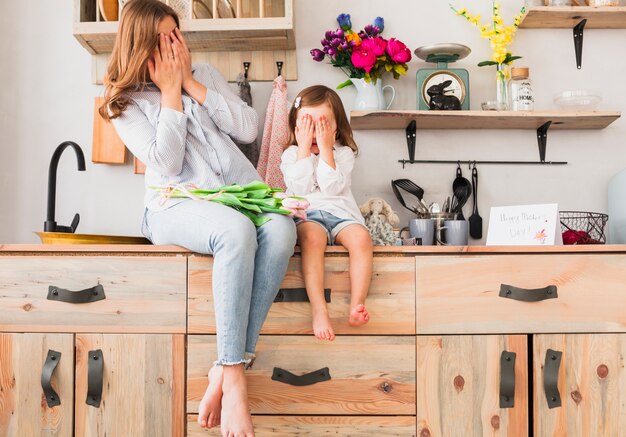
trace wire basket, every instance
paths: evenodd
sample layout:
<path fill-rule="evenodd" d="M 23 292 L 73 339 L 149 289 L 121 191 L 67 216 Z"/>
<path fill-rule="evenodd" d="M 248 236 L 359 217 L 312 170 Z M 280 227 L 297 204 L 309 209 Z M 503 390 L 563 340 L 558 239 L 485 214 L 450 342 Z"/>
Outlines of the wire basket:
<path fill-rule="evenodd" d="M 603 213 L 586 212 L 582 211 L 560 211 L 559 213 L 562 233 L 564 233 L 564 244 L 606 244 L 606 237 L 604 231 L 608 219 L 608 215 Z M 567 231 L 571 231 L 568 238 L 565 234 Z M 572 236 L 571 232 L 575 233 Z"/>

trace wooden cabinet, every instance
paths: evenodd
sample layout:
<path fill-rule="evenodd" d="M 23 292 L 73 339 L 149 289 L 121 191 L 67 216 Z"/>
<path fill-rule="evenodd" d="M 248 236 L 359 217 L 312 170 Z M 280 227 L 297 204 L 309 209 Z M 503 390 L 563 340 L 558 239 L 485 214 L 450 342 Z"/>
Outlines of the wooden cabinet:
<path fill-rule="evenodd" d="M 328 256 L 325 261 L 325 282 L 324 286 L 327 291 L 328 310 L 336 333 L 355 335 L 415 335 L 415 258 L 399 256 L 394 257 L 378 256 L 374 257 L 373 275 L 366 306 L 371 316 L 369 324 L 355 328 L 347 324 L 350 298 L 349 260 L 345 253 L 340 256 Z M 262 334 L 312 334 L 311 309 L 306 297 L 300 257 L 292 257 L 278 299 L 272 306 L 262 329 Z M 189 260 L 189 290 L 188 327 L 189 333 L 197 334 L 206 333 L 215 334 L 215 319 L 213 311 L 212 272 L 212 258 L 194 255 Z"/>
<path fill-rule="evenodd" d="M 417 378 L 417 435 L 425 431 L 430 435 L 456 435 L 617 436 L 624 431 L 626 414 L 624 361 L 626 342 L 626 303 L 626 256 L 622 253 L 581 253 L 563 248 L 557 253 L 520 253 L 514 250 L 507 254 L 476 250 L 476 254 L 426 256 L 416 258 Z M 498 389 L 501 379 L 498 359 L 501 350 L 516 349 L 515 378 L 516 405 L 513 410 L 498 409 Z M 517 405 L 518 386 L 524 389 L 524 405 Z M 514 332 L 521 335 L 493 335 Z"/>
<path fill-rule="evenodd" d="M 329 247 L 325 264 L 330 313 L 338 336 L 334 342 L 317 341 L 312 334 L 310 314 L 297 254 L 292 258 L 277 301 L 273 305 L 257 346 L 257 357 L 247 374 L 250 403 L 257 436 L 487 436 L 618 436 L 626 426 L 626 380 L 624 361 L 626 354 L 626 247 L 620 246 L 566 248 L 402 247 L 375 248 L 373 279 L 367 303 L 372 318 L 366 327 L 348 327 L 349 292 L 348 257 L 344 250 Z M 83 246 L 79 249 L 0 246 L 0 437 L 62 436 L 220 436 L 220 430 L 202 430 L 197 424 L 198 403 L 206 387 L 207 372 L 217 355 L 211 283 L 212 258 L 161 246 L 132 247 Z M 88 405 L 90 356 L 92 351 L 101 351 L 102 392 L 99 406 Z M 40 381 L 49 350 L 62 354 L 49 380 L 62 404 L 48 407 Z M 81 290 L 104 291 L 106 298 L 84 303 L 70 303 L 58 299 Z M 313 374 L 309 385 L 294 386 L 306 374 Z"/>
<path fill-rule="evenodd" d="M 417 308 L 417 334 L 537 333 L 542 332 L 626 332 L 626 306 L 624 302 L 626 278 L 626 256 L 606 254 L 560 254 L 556 255 L 526 254 L 501 255 L 496 254 L 469 256 L 433 256 L 417 258 L 416 272 Z"/>
<path fill-rule="evenodd" d="M 463 336 L 418 336 L 417 345 L 417 436 L 528 436 L 528 384 L 526 335 L 467 335 Z"/>
<path fill-rule="evenodd" d="M 76 253 L 72 255 L 63 252 L 54 254 L 0 256 L 0 437 L 70 436 L 93 437 L 116 436 L 184 436 L 185 425 L 184 396 L 185 371 L 186 291 L 187 264 L 184 256 L 142 256 L 137 253 L 124 255 Z M 53 393 L 43 389 L 49 385 Z"/>
<path fill-rule="evenodd" d="M 585 436 L 610 437 L 624 435 L 626 428 L 626 334 L 541 334 L 534 337 L 533 384 L 535 396 L 534 403 L 534 431 L 536 436 Z M 550 381 L 556 382 L 557 394 L 545 388 L 547 383 L 550 388 Z M 559 360 L 558 366 L 548 364 Z"/>
<path fill-rule="evenodd" d="M 79 334 L 74 341 L 74 334 L 0 333 L 0 399 L 0 437 L 32 437 L 42 435 L 60 437 L 78 435 L 86 437 L 117 435 L 156 436 L 184 436 L 184 336 L 179 334 Z M 52 372 L 48 374 L 54 392 L 51 406 L 42 390 L 47 362 L 56 362 Z M 55 358 L 47 361 L 48 350 L 56 352 Z M 88 364 L 100 360 L 102 364 L 101 368 Z M 100 387 L 92 381 L 102 381 Z"/>
<path fill-rule="evenodd" d="M 0 437 L 21 437 L 42 436 L 69 437 L 73 436 L 73 420 L 74 406 L 73 402 L 74 358 L 73 335 L 67 334 L 16 333 L 0 333 Z M 59 405 L 48 406 L 42 390 L 42 377 L 43 367 L 48 355 L 48 351 L 56 351 L 55 361 L 57 361 L 54 371 L 48 379 L 56 395 L 56 401 L 60 401 Z"/>
<path fill-rule="evenodd" d="M 184 335 L 176 334 L 78 334 L 76 338 L 76 398 L 75 429 L 76 435 L 85 436 L 180 436 L 184 436 L 184 382 L 185 342 Z M 101 358 L 103 362 L 101 402 L 98 407 L 85 403 L 89 396 L 90 367 L 94 355 L 89 352 L 102 350 Z"/>
<path fill-rule="evenodd" d="M 294 10 L 293 0 L 160 0 L 173 7 L 179 16 L 181 30 L 192 53 L 192 62 L 197 63 L 211 63 L 230 81 L 235 81 L 238 74 L 244 71 L 243 62 L 249 63 L 248 79 L 252 81 L 260 80 L 269 81 L 274 80 L 278 74 L 277 62 L 282 62 L 281 74 L 287 80 L 297 80 L 297 67 Z M 121 10 L 125 0 L 119 0 L 120 7 L 104 14 L 100 5 L 113 2 L 98 0 L 74 0 L 74 14 L 73 33 L 78 42 L 93 56 L 92 79 L 94 83 L 102 83 L 109 55 L 112 51 L 119 25 L 117 9 Z"/>

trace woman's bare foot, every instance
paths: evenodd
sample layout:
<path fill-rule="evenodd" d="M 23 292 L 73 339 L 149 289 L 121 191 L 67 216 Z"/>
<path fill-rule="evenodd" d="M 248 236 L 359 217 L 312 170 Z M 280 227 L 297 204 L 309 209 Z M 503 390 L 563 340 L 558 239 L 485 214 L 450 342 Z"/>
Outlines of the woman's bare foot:
<path fill-rule="evenodd" d="M 351 309 L 349 318 L 348 323 L 353 326 L 359 326 L 365 324 L 369 321 L 369 314 L 364 305 L 359 303 L 358 305 Z"/>
<path fill-rule="evenodd" d="M 234 437 L 254 437 L 254 429 L 249 409 L 246 381 L 243 371 L 243 364 L 236 366 L 226 366 L 223 386 L 221 431 L 223 436 Z"/>
<path fill-rule="evenodd" d="M 222 397 L 223 371 L 222 366 L 214 365 L 209 371 L 208 376 L 209 384 L 205 393 L 199 405 L 199 409 L 198 422 L 201 427 L 206 428 L 212 428 L 220 424 Z"/>
<path fill-rule="evenodd" d="M 313 327 L 314 335 L 319 339 L 332 341 L 335 339 L 335 335 L 327 310 L 323 309 L 322 311 L 312 311 Z"/>

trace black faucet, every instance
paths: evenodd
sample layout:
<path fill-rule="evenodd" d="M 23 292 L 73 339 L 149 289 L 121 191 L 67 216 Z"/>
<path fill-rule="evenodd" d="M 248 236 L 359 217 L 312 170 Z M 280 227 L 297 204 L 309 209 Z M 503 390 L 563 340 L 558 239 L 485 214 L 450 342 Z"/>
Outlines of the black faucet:
<path fill-rule="evenodd" d="M 78 167 L 78 171 L 85 171 L 85 160 L 83 152 L 79 145 L 71 141 L 65 141 L 57 147 L 52 156 L 49 168 L 48 183 L 47 214 L 47 218 L 44 224 L 44 232 L 55 232 L 74 233 L 78 225 L 80 218 L 79 214 L 75 214 L 74 218 L 70 226 L 61 226 L 56 224 L 55 217 L 56 180 L 59 159 L 64 151 L 68 146 L 73 148 L 76 154 Z"/>

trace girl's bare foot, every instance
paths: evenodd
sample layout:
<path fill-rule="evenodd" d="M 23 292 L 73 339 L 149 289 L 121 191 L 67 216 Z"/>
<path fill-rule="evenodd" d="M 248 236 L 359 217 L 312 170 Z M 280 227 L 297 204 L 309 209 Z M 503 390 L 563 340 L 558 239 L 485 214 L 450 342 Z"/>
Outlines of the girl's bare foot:
<path fill-rule="evenodd" d="M 223 386 L 221 431 L 223 436 L 234 437 L 254 437 L 254 430 L 249 409 L 246 381 L 242 364 L 240 369 L 226 369 L 228 374 L 225 378 Z"/>
<path fill-rule="evenodd" d="M 199 405 L 199 409 L 198 422 L 201 427 L 206 428 L 212 428 L 220 424 L 222 397 L 223 371 L 222 366 L 214 365 L 209 371 L 208 376 L 209 384 L 205 393 Z"/>
<path fill-rule="evenodd" d="M 328 313 L 326 309 L 322 311 L 313 311 L 312 315 L 313 323 L 313 329 L 315 337 L 322 340 L 327 340 L 332 341 L 335 339 L 335 335 Z"/>
<path fill-rule="evenodd" d="M 365 324 L 369 321 L 369 314 L 363 304 L 359 304 L 351 309 L 348 323 L 353 326 L 359 326 Z"/>

